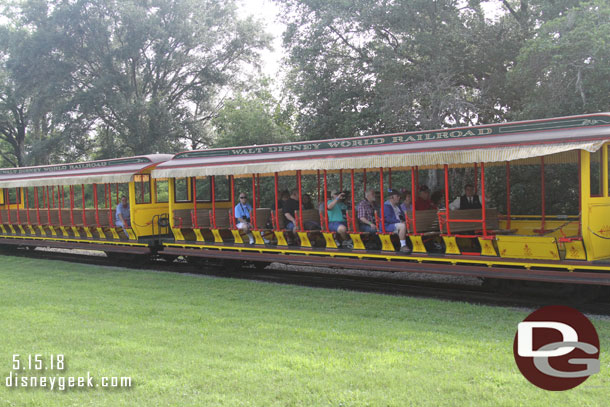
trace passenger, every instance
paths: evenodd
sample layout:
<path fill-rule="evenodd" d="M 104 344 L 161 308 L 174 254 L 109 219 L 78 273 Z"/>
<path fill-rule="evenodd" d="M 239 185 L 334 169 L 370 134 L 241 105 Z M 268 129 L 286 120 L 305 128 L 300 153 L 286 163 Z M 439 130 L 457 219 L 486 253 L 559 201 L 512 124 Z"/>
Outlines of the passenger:
<path fill-rule="evenodd" d="M 402 195 L 401 198 L 402 204 L 401 202 L 400 208 L 404 213 L 411 212 L 412 210 L 412 195 L 410 191 L 409 191 L 404 190 Z"/>
<path fill-rule="evenodd" d="M 289 231 L 293 232 L 297 229 L 297 222 L 295 218 L 295 211 L 299 210 L 298 193 L 296 189 L 291 192 L 287 200 L 282 199 L 282 208 L 283 214 L 287 221 L 285 228 Z"/>
<path fill-rule="evenodd" d="M 365 198 L 357 206 L 357 212 L 359 223 L 359 231 L 367 233 L 376 233 L 377 229 L 375 217 L 374 213 L 376 209 L 375 208 L 375 191 L 372 189 L 370 189 L 365 192 Z"/>
<path fill-rule="evenodd" d="M 347 224 L 345 214 L 347 210 L 347 206 L 344 202 L 345 198 L 345 194 L 332 189 L 331 194 L 331 199 L 327 201 L 328 223 L 329 230 L 337 232 L 340 236 L 342 240 L 341 245 L 346 248 L 353 248 L 353 242 L 349 238 L 347 232 Z"/>
<path fill-rule="evenodd" d="M 285 202 L 289 199 L 290 199 L 290 194 L 288 190 L 283 190 L 285 191 L 280 192 L 280 198 L 278 201 L 278 209 L 282 209 Z"/>
<path fill-rule="evenodd" d="M 424 210 L 435 209 L 430 198 L 430 189 L 425 185 L 421 185 L 419 188 L 418 196 L 415 203 L 415 210 Z"/>
<path fill-rule="evenodd" d="M 121 198 L 121 202 L 116 206 L 115 225 L 118 227 L 127 228 L 131 227 L 130 222 L 130 210 L 129 203 L 127 198 L 124 194 Z"/>
<path fill-rule="evenodd" d="M 465 194 L 457 198 L 448 205 L 451 210 L 468 209 L 482 209 L 481 199 L 479 195 L 474 195 L 474 186 L 471 184 L 467 184 L 465 187 Z"/>
<path fill-rule="evenodd" d="M 444 192 L 440 190 L 436 190 L 438 191 L 433 192 L 431 196 L 432 206 L 433 204 L 433 209 L 440 209 L 444 208 L 443 198 L 444 196 Z"/>
<path fill-rule="evenodd" d="M 302 208 L 303 210 L 307 210 L 314 209 L 314 206 L 310 195 L 309 194 L 305 194 L 303 195 L 302 196 Z"/>
<path fill-rule="evenodd" d="M 249 244 L 254 244 L 254 237 L 250 231 L 252 227 L 250 214 L 253 208 L 247 201 L 247 194 L 243 193 L 239 193 L 239 203 L 235 206 L 234 213 L 236 224 L 236 228 L 246 233 L 249 239 Z"/>
<path fill-rule="evenodd" d="M 406 226 L 404 222 L 405 216 L 404 212 L 399 208 L 400 198 L 400 193 L 395 190 L 390 190 L 388 199 L 384 204 L 384 215 L 385 231 L 391 233 L 393 232 L 398 234 L 400 242 L 400 252 L 410 253 L 411 249 L 406 245 Z"/>

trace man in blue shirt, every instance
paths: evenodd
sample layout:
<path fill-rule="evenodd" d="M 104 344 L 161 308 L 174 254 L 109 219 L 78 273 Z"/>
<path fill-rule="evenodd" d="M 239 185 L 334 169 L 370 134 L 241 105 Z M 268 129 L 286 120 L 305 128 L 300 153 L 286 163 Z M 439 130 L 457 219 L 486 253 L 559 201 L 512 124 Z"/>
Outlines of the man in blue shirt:
<path fill-rule="evenodd" d="M 388 194 L 388 199 L 384 204 L 384 220 L 386 233 L 394 233 L 398 234 L 400 242 L 400 251 L 403 252 L 410 253 L 411 249 L 406 245 L 406 232 L 405 215 L 399 205 L 400 203 L 400 193 L 395 190 L 390 190 Z"/>
<path fill-rule="evenodd" d="M 117 227 L 127 228 L 131 227 L 130 222 L 130 209 L 127 197 L 122 195 L 120 204 L 116 208 L 115 223 Z"/>
<path fill-rule="evenodd" d="M 235 221 L 237 229 L 242 231 L 247 234 L 250 244 L 254 244 L 254 238 L 250 231 L 251 227 L 252 229 L 251 218 L 252 207 L 247 201 L 247 194 L 243 192 L 239 194 L 239 201 L 235 207 L 234 212 Z"/>

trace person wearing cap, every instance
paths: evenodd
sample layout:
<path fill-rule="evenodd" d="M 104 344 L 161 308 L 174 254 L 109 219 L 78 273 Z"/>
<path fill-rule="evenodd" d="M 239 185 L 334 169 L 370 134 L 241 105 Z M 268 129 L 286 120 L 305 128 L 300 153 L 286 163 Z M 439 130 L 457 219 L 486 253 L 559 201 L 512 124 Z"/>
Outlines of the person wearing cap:
<path fill-rule="evenodd" d="M 426 185 L 421 185 L 418 190 L 418 196 L 415 203 L 415 210 L 424 210 L 435 209 L 435 208 L 430 198 L 430 188 Z"/>
<path fill-rule="evenodd" d="M 353 248 L 353 243 L 347 233 L 347 224 L 345 214 L 347 206 L 344 202 L 346 193 L 335 190 L 331 190 L 331 199 L 327 201 L 328 225 L 329 230 L 337 233 L 341 237 L 342 241 L 340 245 L 346 248 Z"/>
<path fill-rule="evenodd" d="M 234 215 L 236 223 L 236 227 L 240 230 L 247 234 L 250 244 L 254 244 L 254 238 L 250 230 L 252 228 L 251 219 L 252 206 L 248 203 L 248 199 L 247 194 L 243 192 L 239 194 L 239 201 L 234 209 Z"/>
<path fill-rule="evenodd" d="M 398 234 L 401 246 L 399 251 L 403 252 L 410 253 L 411 249 L 406 244 L 406 224 L 404 223 L 405 215 L 400 206 L 400 193 L 396 190 L 389 190 L 388 195 L 388 199 L 384 204 L 384 216 L 385 232 L 394 233 Z"/>

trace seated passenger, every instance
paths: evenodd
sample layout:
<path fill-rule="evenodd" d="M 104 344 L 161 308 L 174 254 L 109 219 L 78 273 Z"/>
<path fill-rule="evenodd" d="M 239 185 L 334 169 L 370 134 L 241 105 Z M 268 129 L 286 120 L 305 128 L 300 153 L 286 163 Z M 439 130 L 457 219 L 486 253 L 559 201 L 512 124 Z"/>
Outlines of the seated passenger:
<path fill-rule="evenodd" d="M 124 194 L 121 198 L 121 202 L 116 206 L 115 225 L 118 227 L 127 228 L 131 227 L 130 220 L 130 210 L 129 203 L 127 198 Z"/>
<path fill-rule="evenodd" d="M 399 206 L 400 200 L 400 193 L 395 190 L 390 190 L 388 199 L 384 204 L 384 217 L 385 231 L 389 233 L 397 233 L 400 240 L 400 251 L 403 252 L 410 253 L 411 249 L 406 244 L 406 226 L 404 222 L 405 217 L 404 213 Z"/>
<path fill-rule="evenodd" d="M 431 196 L 431 198 L 432 204 L 434 209 L 444 209 L 444 201 L 443 203 L 444 192 L 440 190 L 436 190 L 438 191 L 433 192 Z"/>
<path fill-rule="evenodd" d="M 410 191 L 403 191 L 403 193 L 401 196 L 401 200 L 402 202 L 400 206 L 401 210 L 405 213 L 412 211 L 412 195 Z"/>
<path fill-rule="evenodd" d="M 244 193 L 239 193 L 239 203 L 235 206 L 234 213 L 236 228 L 246 233 L 249 239 L 249 244 L 254 244 L 254 238 L 250 231 L 252 227 L 250 216 L 251 212 L 253 208 L 247 201 L 247 195 Z"/>
<path fill-rule="evenodd" d="M 474 195 L 474 186 L 471 184 L 467 184 L 465 187 L 465 194 L 457 198 L 448 205 L 451 210 L 468 209 L 482 209 L 482 200 L 479 195 Z"/>
<path fill-rule="evenodd" d="M 377 229 L 374 212 L 375 212 L 375 191 L 372 189 L 365 191 L 365 198 L 358 204 L 357 208 L 357 212 L 359 223 L 359 231 L 367 233 L 376 233 Z"/>
<path fill-rule="evenodd" d="M 345 195 L 342 191 L 341 193 L 335 190 L 331 190 L 331 199 L 327 201 L 328 223 L 329 230 L 336 232 L 340 235 L 342 241 L 340 245 L 347 248 L 353 248 L 353 242 L 349 238 L 347 232 L 347 224 L 345 214 L 347 210 L 347 205 L 344 203 Z"/>
<path fill-rule="evenodd" d="M 430 188 L 426 185 L 421 185 L 419 188 L 418 196 L 415 203 L 415 210 L 423 210 L 436 209 L 433 204 L 430 198 Z"/>
<path fill-rule="evenodd" d="M 302 197 L 302 208 L 303 210 L 307 210 L 314 209 L 314 206 L 311 198 L 309 194 L 303 194 Z"/>
<path fill-rule="evenodd" d="M 296 220 L 295 215 L 295 211 L 299 210 L 298 194 L 298 190 L 294 189 L 289 195 L 288 199 L 284 199 L 284 195 L 282 198 L 281 205 L 282 213 L 286 219 L 285 224 L 286 222 L 285 228 L 289 231 L 293 232 L 298 229 Z"/>

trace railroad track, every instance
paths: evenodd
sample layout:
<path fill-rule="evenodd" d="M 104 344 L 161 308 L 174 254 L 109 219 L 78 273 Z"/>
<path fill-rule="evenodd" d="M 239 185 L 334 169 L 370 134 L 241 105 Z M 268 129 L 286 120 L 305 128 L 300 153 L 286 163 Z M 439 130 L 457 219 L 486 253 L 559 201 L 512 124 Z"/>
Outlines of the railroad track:
<path fill-rule="evenodd" d="M 63 251 L 53 251 L 20 249 L 0 254 L 31 257 L 50 260 L 60 260 L 85 264 L 182 273 L 231 278 L 321 288 L 346 290 L 404 296 L 466 302 L 483 305 L 536 309 L 545 305 L 566 305 L 574 307 L 585 313 L 606 316 L 610 316 L 610 288 L 601 286 L 601 291 L 593 293 L 598 297 L 593 300 L 590 286 L 579 287 L 585 291 L 576 296 L 563 286 L 561 290 L 556 290 L 557 286 L 549 283 L 526 287 L 516 286 L 511 289 L 494 290 L 485 285 L 476 285 L 437 281 L 422 281 L 398 278 L 391 272 L 378 272 L 367 275 L 358 275 L 349 270 L 333 270 L 311 267 L 286 266 L 273 263 L 263 269 L 234 263 L 229 267 L 218 264 L 192 264 L 180 259 L 170 263 L 161 259 L 126 263 L 125 258 L 118 260 L 101 255 L 95 256 Z"/>

